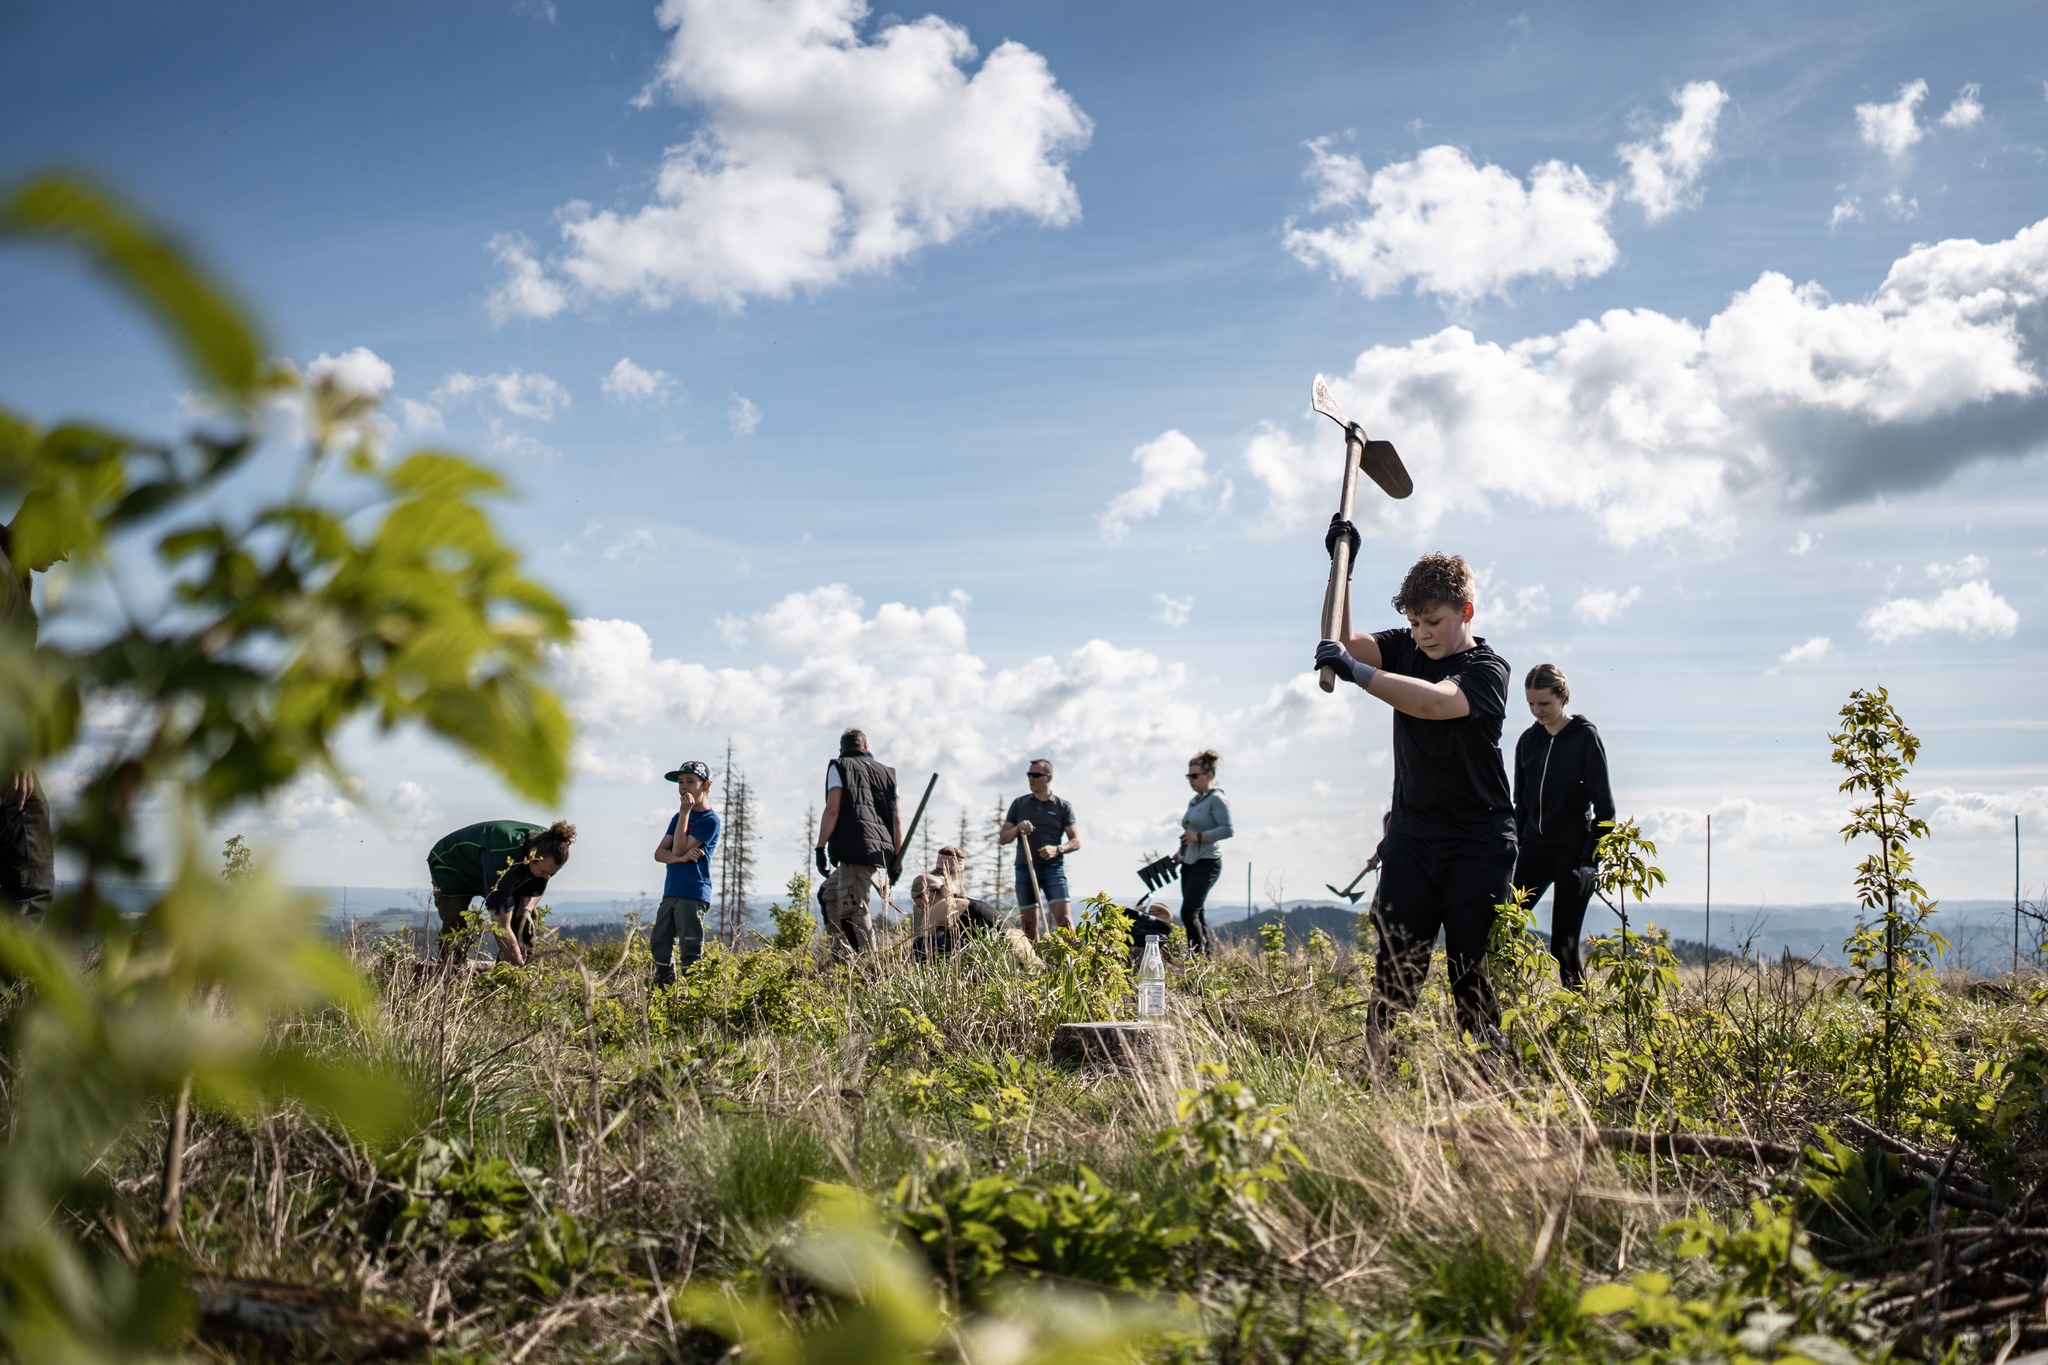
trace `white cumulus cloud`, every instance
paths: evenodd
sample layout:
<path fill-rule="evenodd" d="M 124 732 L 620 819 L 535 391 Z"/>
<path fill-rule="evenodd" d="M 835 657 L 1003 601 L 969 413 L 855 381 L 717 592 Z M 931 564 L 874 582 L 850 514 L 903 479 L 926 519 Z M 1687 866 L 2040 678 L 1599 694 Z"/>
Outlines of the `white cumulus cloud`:
<path fill-rule="evenodd" d="M 1097 638 L 1002 669 L 990 669 L 971 648 L 962 592 L 926 606 L 887 602 L 871 608 L 846 584 L 789 594 L 764 609 L 720 622 L 725 647 L 743 663 L 729 667 L 656 649 L 645 629 L 629 620 L 579 620 L 573 643 L 551 653 L 553 675 L 577 722 L 581 771 L 610 780 L 654 783 L 670 761 L 686 751 L 711 752 L 729 735 L 748 736 L 749 776 L 787 808 L 799 809 L 816 789 L 840 728 L 863 727 L 879 755 L 903 772 L 940 771 L 943 801 L 981 800 L 991 783 L 1017 783 L 1025 757 L 1053 756 L 1065 790 L 1089 793 L 1084 823 L 1129 791 L 1131 818 L 1156 819 L 1160 777 L 1189 752 L 1214 744 L 1236 754 L 1266 752 L 1349 729 L 1353 709 L 1320 695 L 1306 666 L 1249 707 L 1221 711 L 1202 702 L 1184 665 Z"/>
<path fill-rule="evenodd" d="M 1881 643 L 1893 643 L 1938 631 L 1947 631 L 1968 639 L 2009 638 L 2015 633 L 2019 619 L 2017 611 L 1982 579 L 1973 579 L 1946 589 L 1931 599 L 1901 597 L 1884 600 L 1867 612 L 1861 624 Z"/>
<path fill-rule="evenodd" d="M 764 416 L 757 405 L 747 398 L 735 393 L 728 411 L 728 423 L 731 434 L 736 437 L 750 436 L 758 429 Z"/>
<path fill-rule="evenodd" d="M 508 372 L 477 376 L 462 372 L 451 374 L 429 395 L 437 402 L 459 401 L 473 398 L 490 402 L 507 414 L 532 420 L 550 421 L 558 409 L 570 407 L 570 392 L 546 374 L 515 369 Z"/>
<path fill-rule="evenodd" d="M 1826 636 L 1813 636 L 1804 642 L 1789 649 L 1780 656 L 1779 663 L 1786 665 L 1797 665 L 1818 662 L 1830 652 L 1831 646 L 1830 638 Z"/>
<path fill-rule="evenodd" d="M 628 357 L 622 357 L 602 381 L 601 391 L 615 402 L 646 404 L 660 406 L 669 402 L 677 386 L 677 381 L 665 371 L 659 369 L 649 370 L 638 365 Z"/>
<path fill-rule="evenodd" d="M 561 312 L 568 304 L 567 292 L 559 282 L 549 277 L 535 255 L 532 242 L 521 233 L 500 233 L 491 238 L 486 247 L 505 271 L 504 278 L 488 299 L 487 308 L 494 321 L 502 322 L 513 317 L 550 318 Z"/>
<path fill-rule="evenodd" d="M 1963 86 L 1949 107 L 1938 121 L 1946 129 L 1963 130 L 1976 126 L 1983 118 L 1984 108 L 1981 102 L 1981 87 L 1976 83 L 1970 83 Z"/>
<path fill-rule="evenodd" d="M 1538 164 L 1525 179 L 1497 165 L 1477 163 L 1464 149 L 1443 144 L 1374 170 L 1324 137 L 1310 141 L 1311 212 L 1348 211 L 1350 216 L 1317 227 L 1287 223 L 1283 244 L 1297 259 L 1376 298 L 1408 287 L 1459 304 L 1506 293 L 1518 280 L 1545 279 L 1565 284 L 1602 275 L 1620 258 L 1608 225 L 1618 194 L 1639 205 L 1652 223 L 1698 201 L 1698 182 L 1715 154 L 1717 126 L 1729 96 L 1713 81 L 1696 81 L 1671 94 L 1678 114 L 1651 135 L 1615 148 L 1624 174 L 1611 182 L 1558 159 Z"/>
<path fill-rule="evenodd" d="M 396 375 L 392 366 L 367 347 L 357 346 L 336 357 L 323 352 L 307 366 L 308 379 L 315 383 L 327 381 L 345 392 L 380 399 L 392 389 Z"/>
<path fill-rule="evenodd" d="M 1820 287 L 1768 271 L 1703 324 L 1645 309 L 1615 309 L 1557 332 L 1502 344 L 1453 326 L 1403 345 L 1374 346 L 1331 383 L 1342 405 L 1376 435 L 1393 440 L 1418 476 L 1415 496 L 1399 509 L 1409 532 L 1425 531 L 1452 508 L 1466 512 L 1498 495 L 1541 509 L 1575 508 L 1601 519 L 1609 539 L 1624 545 L 1682 528 L 1721 527 L 1744 498 L 1821 509 L 1936 483 L 1971 461 L 2028 454 L 2048 443 L 2048 396 L 2041 377 L 2048 311 L 2048 220 L 2000 242 L 1955 239 L 1913 247 L 1865 297 L 1838 301 Z M 1335 495 L 1340 452 L 1320 428 L 1306 439 L 1286 428 L 1266 427 L 1244 448 L 1244 465 L 1269 499 L 1265 523 L 1277 529 L 1325 518 Z M 1384 500 L 1360 499 L 1361 518 L 1384 517 Z"/>
<path fill-rule="evenodd" d="M 1616 152 L 1627 173 L 1626 197 L 1643 209 L 1646 218 L 1653 223 L 1696 201 L 1697 183 L 1714 154 L 1718 121 L 1730 97 L 1713 81 L 1691 82 L 1670 97 L 1680 113 L 1651 139 L 1622 145 Z"/>
<path fill-rule="evenodd" d="M 446 425 L 445 418 L 439 409 L 428 403 L 409 398 L 400 398 L 399 405 L 402 422 L 406 432 L 417 435 L 443 432 Z"/>
<path fill-rule="evenodd" d="M 1139 483 L 1116 496 L 1099 518 L 1106 535 L 1113 540 L 1122 540 L 1134 523 L 1159 513 L 1170 500 L 1184 499 L 1210 485 L 1205 453 L 1179 430 L 1169 430 L 1154 440 L 1136 447 L 1130 458 L 1139 468 Z"/>
<path fill-rule="evenodd" d="M 1915 145 L 1925 137 L 1927 130 L 1918 122 L 1917 111 L 1929 91 L 1925 79 L 1917 79 L 1900 87 L 1898 95 L 1892 102 L 1859 104 L 1854 107 L 1860 136 L 1864 144 L 1878 150 L 1895 163 L 1903 161 Z"/>
<path fill-rule="evenodd" d="M 1372 298 L 1395 292 L 1412 280 L 1417 291 L 1465 303 L 1505 292 L 1517 280 L 1538 276 L 1566 283 L 1603 274 L 1619 257 L 1606 225 L 1616 191 L 1576 167 L 1554 160 L 1535 166 L 1526 182 L 1500 166 L 1476 164 L 1462 149 L 1450 146 L 1426 148 L 1413 159 L 1369 171 L 1357 157 L 1334 151 L 1325 137 L 1308 144 L 1313 159 L 1308 174 L 1318 187 L 1314 209 L 1365 207 L 1367 212 L 1332 225 L 1307 229 L 1289 223 L 1283 242 L 1302 264 L 1323 269 Z"/>
<path fill-rule="evenodd" d="M 619 211 L 572 203 L 561 211 L 563 250 L 549 267 L 518 241 L 494 246 L 509 273 L 492 306 L 499 314 L 553 315 L 573 291 L 598 300 L 630 297 L 657 309 L 683 299 L 736 309 L 751 297 L 780 297 L 879 270 L 999 215 L 1016 214 L 1055 226 L 1077 218 L 1080 206 L 1066 163 L 1090 140 L 1092 125 L 1036 51 L 1006 40 L 981 60 L 965 29 L 934 16 L 888 22 L 864 37 L 868 5 L 855 0 L 662 0 L 656 19 L 674 35 L 639 104 L 666 97 L 703 111 L 696 136 L 665 151 L 649 203 Z"/>
<path fill-rule="evenodd" d="M 1609 623 L 1641 598 L 1641 587 L 1632 586 L 1624 591 L 1609 589 L 1590 590 L 1580 595 L 1575 604 L 1575 610 L 1582 619 L 1596 625 Z"/>

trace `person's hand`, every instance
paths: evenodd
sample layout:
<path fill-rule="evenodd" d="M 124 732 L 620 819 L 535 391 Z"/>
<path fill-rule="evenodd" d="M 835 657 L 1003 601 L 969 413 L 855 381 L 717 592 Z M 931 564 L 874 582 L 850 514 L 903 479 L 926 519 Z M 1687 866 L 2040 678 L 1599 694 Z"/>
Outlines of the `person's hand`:
<path fill-rule="evenodd" d="M 0 791 L 0 800 L 4 800 L 18 811 L 25 809 L 27 801 L 34 792 L 34 777 L 32 772 L 24 770 L 12 775 L 3 791 Z"/>
<path fill-rule="evenodd" d="M 1597 869 L 1591 865 L 1577 869 L 1576 873 L 1581 894 L 1591 896 L 1597 882 Z"/>
<path fill-rule="evenodd" d="M 1055 846 L 1048 845 L 1035 848 L 1035 854 L 1040 861 L 1051 862 L 1059 856 L 1059 849 Z"/>
<path fill-rule="evenodd" d="M 1354 523 L 1340 514 L 1333 514 L 1325 538 L 1326 551 L 1334 562 L 1336 546 L 1340 538 L 1349 541 L 1349 553 L 1347 564 L 1350 568 L 1355 568 L 1361 541 L 1360 533 Z"/>
<path fill-rule="evenodd" d="M 1018 821 L 1013 828 L 1014 833 L 1019 836 L 1027 836 L 1033 832 L 1035 828 L 1034 823 L 1028 820 Z"/>
<path fill-rule="evenodd" d="M 900 853 L 892 853 L 888 859 L 887 868 L 889 879 L 893 883 L 901 879 L 903 863 Z"/>
<path fill-rule="evenodd" d="M 829 875 L 829 869 L 825 847 L 819 846 L 814 849 L 814 859 L 817 870 L 821 877 Z"/>
<path fill-rule="evenodd" d="M 1335 640 L 1325 639 L 1318 642 L 1315 653 L 1314 668 L 1318 670 L 1324 667 L 1329 667 L 1344 680 L 1356 683 L 1357 662 L 1341 644 Z"/>

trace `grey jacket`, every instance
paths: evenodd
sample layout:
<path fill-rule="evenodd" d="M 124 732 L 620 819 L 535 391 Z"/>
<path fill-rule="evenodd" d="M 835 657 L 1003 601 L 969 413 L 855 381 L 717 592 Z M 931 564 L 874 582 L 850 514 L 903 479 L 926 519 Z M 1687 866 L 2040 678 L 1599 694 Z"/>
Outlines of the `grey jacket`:
<path fill-rule="evenodd" d="M 1196 832 L 1206 836 L 1203 842 L 1182 846 L 1179 858 L 1183 863 L 1220 859 L 1220 852 L 1216 846 L 1219 842 L 1232 836 L 1233 830 L 1229 809 L 1221 788 L 1212 788 L 1209 792 L 1193 795 L 1183 818 L 1183 830 Z"/>

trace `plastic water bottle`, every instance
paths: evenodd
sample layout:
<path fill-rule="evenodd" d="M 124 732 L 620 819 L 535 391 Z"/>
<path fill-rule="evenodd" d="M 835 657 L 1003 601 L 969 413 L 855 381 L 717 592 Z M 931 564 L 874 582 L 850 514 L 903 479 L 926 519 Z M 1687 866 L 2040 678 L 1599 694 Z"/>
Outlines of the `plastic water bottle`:
<path fill-rule="evenodd" d="M 1158 937 L 1149 937 L 1142 955 L 1137 977 L 1137 1013 L 1141 1020 L 1159 1020 L 1164 1018 L 1166 1011 L 1166 975 Z"/>

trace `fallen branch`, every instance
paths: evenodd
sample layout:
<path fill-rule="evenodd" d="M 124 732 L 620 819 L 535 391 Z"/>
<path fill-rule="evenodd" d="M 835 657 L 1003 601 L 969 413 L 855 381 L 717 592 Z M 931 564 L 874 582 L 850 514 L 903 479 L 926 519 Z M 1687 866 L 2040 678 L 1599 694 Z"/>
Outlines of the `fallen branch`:
<path fill-rule="evenodd" d="M 1796 1164 L 1801 1158 L 1801 1150 L 1787 1145 L 1743 1136 L 1651 1132 L 1621 1129 L 1597 1129 L 1587 1134 L 1588 1144 L 1653 1156 L 1689 1156 L 1745 1160 L 1765 1166 L 1786 1166 Z"/>
<path fill-rule="evenodd" d="M 191 1287 L 200 1310 L 197 1334 L 207 1340 L 256 1340 L 287 1349 L 289 1358 L 306 1359 L 309 1346 L 352 1360 L 403 1360 L 424 1355 L 434 1343 L 431 1333 L 410 1322 L 363 1313 L 334 1293 L 308 1287 L 264 1280 L 229 1277 L 209 1277 L 196 1280 Z"/>

